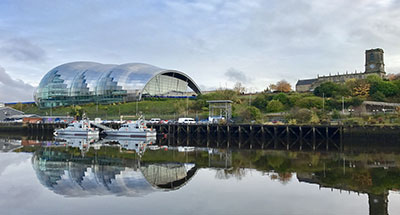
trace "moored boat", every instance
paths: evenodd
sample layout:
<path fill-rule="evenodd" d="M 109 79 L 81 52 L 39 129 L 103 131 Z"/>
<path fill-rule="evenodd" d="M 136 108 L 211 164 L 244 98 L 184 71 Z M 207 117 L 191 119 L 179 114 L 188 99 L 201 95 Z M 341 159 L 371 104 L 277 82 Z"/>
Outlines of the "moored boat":
<path fill-rule="evenodd" d="M 54 135 L 56 136 L 60 135 L 65 136 L 81 136 L 98 137 L 99 135 L 99 130 L 96 129 L 91 127 L 90 122 L 86 120 L 83 120 L 79 121 L 75 121 L 69 124 L 66 128 L 56 129 L 55 130 Z"/>
<path fill-rule="evenodd" d="M 104 130 L 104 133 L 108 136 L 122 137 L 141 138 L 152 137 L 156 137 L 156 133 L 157 134 L 155 129 L 147 128 L 146 127 L 143 120 L 136 120 L 138 121 L 130 122 L 126 123 L 121 125 L 121 126 L 118 130 L 114 129 L 108 130 Z"/>

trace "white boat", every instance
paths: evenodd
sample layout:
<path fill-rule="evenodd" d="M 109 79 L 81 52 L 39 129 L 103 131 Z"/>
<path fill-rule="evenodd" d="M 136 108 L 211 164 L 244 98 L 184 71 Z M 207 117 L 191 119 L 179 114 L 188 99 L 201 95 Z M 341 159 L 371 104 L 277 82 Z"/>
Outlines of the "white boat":
<path fill-rule="evenodd" d="M 116 129 L 104 130 L 104 133 L 108 136 L 120 137 L 141 138 L 152 137 L 156 137 L 156 133 L 157 134 L 155 129 L 147 128 L 145 127 L 144 122 L 143 120 L 137 120 L 139 121 L 129 122 L 121 125 L 121 126 L 117 131 Z"/>
<path fill-rule="evenodd" d="M 54 135 L 56 136 L 60 135 L 65 136 L 79 136 L 98 137 L 99 135 L 99 130 L 95 129 L 90 126 L 90 122 L 85 120 L 80 120 L 82 121 L 75 121 L 70 124 L 65 128 L 57 129 L 55 129 Z"/>
<path fill-rule="evenodd" d="M 195 147 L 187 146 L 181 147 L 183 146 L 179 146 L 178 148 L 178 152 L 191 152 L 195 151 Z"/>

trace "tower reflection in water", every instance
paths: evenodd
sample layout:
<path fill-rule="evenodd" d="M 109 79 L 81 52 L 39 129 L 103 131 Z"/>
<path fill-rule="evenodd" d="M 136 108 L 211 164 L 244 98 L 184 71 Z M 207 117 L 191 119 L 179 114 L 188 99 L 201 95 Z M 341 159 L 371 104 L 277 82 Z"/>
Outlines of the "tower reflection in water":
<path fill-rule="evenodd" d="M 43 147 L 36 151 L 32 159 L 32 163 L 38 178 L 42 184 L 54 192 L 63 196 L 78 197 L 97 195 L 142 196 L 155 191 L 166 191 L 180 188 L 196 173 L 197 169 L 194 163 L 167 162 L 145 162 L 141 161 L 141 157 L 146 150 L 163 150 L 156 146 L 152 147 L 153 139 L 105 139 L 98 141 L 95 139 L 85 139 L 69 137 L 65 137 L 55 142 L 47 147 Z"/>

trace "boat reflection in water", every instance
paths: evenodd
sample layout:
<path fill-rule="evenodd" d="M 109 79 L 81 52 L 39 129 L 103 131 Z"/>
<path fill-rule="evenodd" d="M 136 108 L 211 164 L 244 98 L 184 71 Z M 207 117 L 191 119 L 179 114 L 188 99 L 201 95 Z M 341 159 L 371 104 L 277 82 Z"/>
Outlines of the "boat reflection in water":
<path fill-rule="evenodd" d="M 59 135 L 56 137 L 56 141 L 52 143 L 48 143 L 47 146 L 68 146 L 74 148 L 78 148 L 81 152 L 83 156 L 87 151 L 88 151 L 90 147 L 95 147 L 97 146 L 96 141 L 100 140 L 99 139 L 98 137 L 92 136 L 83 137 L 66 135 Z"/>
<path fill-rule="evenodd" d="M 65 143 L 59 142 L 50 146 L 42 148 L 36 151 L 32 159 L 32 163 L 37 176 L 41 183 L 54 192 L 61 195 L 69 197 L 81 197 L 97 195 L 142 196 L 157 191 L 166 191 L 180 188 L 194 175 L 197 170 L 195 164 L 191 163 L 167 162 L 142 162 L 141 158 L 146 149 L 150 145 L 155 141 L 155 138 L 129 139 L 104 139 L 97 142 L 93 139 L 62 138 Z"/>
<path fill-rule="evenodd" d="M 139 156 L 143 155 L 144 151 L 148 148 L 153 148 L 150 146 L 156 142 L 156 137 L 139 138 L 123 137 L 112 137 L 106 136 L 102 141 L 102 143 L 108 144 L 112 143 L 119 144 L 120 147 L 127 150 L 131 151 L 135 151 Z"/>

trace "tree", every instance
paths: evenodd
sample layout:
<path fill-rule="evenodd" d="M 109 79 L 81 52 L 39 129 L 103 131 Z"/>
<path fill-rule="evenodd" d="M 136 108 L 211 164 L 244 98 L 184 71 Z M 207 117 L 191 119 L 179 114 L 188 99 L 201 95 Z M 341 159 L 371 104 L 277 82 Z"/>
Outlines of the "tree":
<path fill-rule="evenodd" d="M 316 113 L 314 112 L 313 111 L 310 121 L 310 123 L 315 124 L 319 124 L 320 123 L 320 119 Z"/>
<path fill-rule="evenodd" d="M 378 91 L 374 93 L 371 95 L 371 98 L 375 101 L 381 101 L 381 102 L 385 101 L 385 96 L 382 92 Z"/>
<path fill-rule="evenodd" d="M 334 109 L 332 112 L 332 119 L 340 119 L 341 117 L 340 112 L 338 110 Z"/>
<path fill-rule="evenodd" d="M 269 102 L 268 103 L 266 108 L 267 112 L 279 112 L 283 110 L 284 106 L 280 101 L 276 100 L 272 100 Z"/>
<path fill-rule="evenodd" d="M 370 93 L 371 97 L 378 92 L 382 93 L 385 97 L 389 97 L 393 96 L 398 95 L 400 91 L 398 86 L 394 80 L 394 82 L 386 81 L 382 80 L 382 79 L 380 76 L 376 75 L 369 75 L 368 77 L 367 75 L 367 80 L 370 85 L 370 90 L 369 95 Z M 381 95 L 378 96 L 381 97 Z"/>
<path fill-rule="evenodd" d="M 297 123 L 309 123 L 312 118 L 312 111 L 308 110 L 310 109 L 303 108 L 299 109 L 300 108 L 295 108 L 291 110 L 288 116 L 288 119 L 291 120 L 295 119 Z"/>
<path fill-rule="evenodd" d="M 254 100 L 253 100 L 251 104 L 261 110 L 265 110 L 267 105 L 269 101 L 273 99 L 273 95 L 265 93 L 260 93 L 262 94 L 258 94 Z"/>
<path fill-rule="evenodd" d="M 241 117 L 243 121 L 249 121 L 254 120 L 258 121 L 261 120 L 261 113 L 259 109 L 253 106 L 246 106 L 244 109 L 239 112 L 239 116 Z"/>
<path fill-rule="evenodd" d="M 328 97 L 332 97 L 343 96 L 349 94 L 349 92 L 348 88 L 344 85 L 337 84 L 332 82 L 326 82 L 324 83 L 323 83 L 319 86 L 315 88 L 314 93 L 314 95 L 322 97 L 323 96 Z"/>
<path fill-rule="evenodd" d="M 273 99 L 276 100 L 280 101 L 283 105 L 289 105 L 290 101 L 289 103 L 289 99 L 288 96 L 284 93 L 280 93 L 276 95 L 274 95 Z"/>
<path fill-rule="evenodd" d="M 361 105 L 362 104 L 364 100 L 359 98 L 360 97 L 352 97 L 350 100 L 346 101 L 347 104 L 353 106 L 353 107 L 357 107 Z"/>
<path fill-rule="evenodd" d="M 236 82 L 233 89 L 237 94 L 243 94 L 246 90 L 246 89 L 242 84 L 241 82 Z"/>
<path fill-rule="evenodd" d="M 82 107 L 78 105 L 71 107 L 71 111 L 70 112 L 71 116 L 73 116 L 76 120 L 80 120 L 82 118 L 83 112 Z"/>
<path fill-rule="evenodd" d="M 359 79 L 361 80 L 356 80 L 354 83 L 354 87 L 350 89 L 352 89 L 352 95 L 357 96 L 364 97 L 368 97 L 370 92 L 370 85 L 367 80 Z"/>
<path fill-rule="evenodd" d="M 269 88 L 271 91 L 276 91 L 277 89 L 277 85 L 275 84 L 271 84 L 270 83 Z"/>
<path fill-rule="evenodd" d="M 275 84 L 271 84 L 269 87 L 271 90 L 281 92 L 286 92 L 284 93 L 292 91 L 292 88 L 290 84 L 285 80 L 282 80 L 280 81 Z"/>
<path fill-rule="evenodd" d="M 335 93 L 336 95 L 336 91 L 338 91 L 338 85 L 332 82 L 327 82 L 323 83 L 314 89 L 314 95 L 322 97 L 323 96 L 328 97 L 332 97 Z"/>
<path fill-rule="evenodd" d="M 400 73 L 396 73 L 398 74 L 388 74 L 387 77 L 390 81 L 399 80 L 400 80 Z"/>

